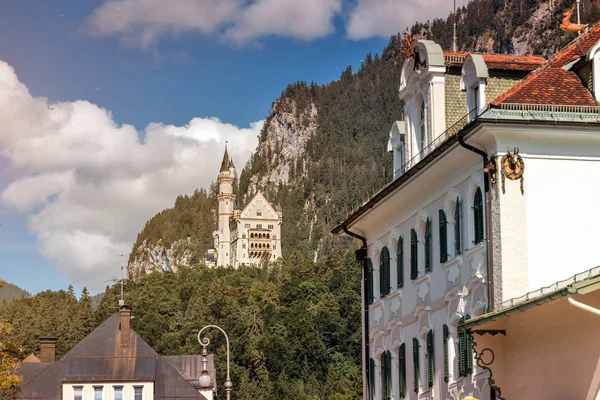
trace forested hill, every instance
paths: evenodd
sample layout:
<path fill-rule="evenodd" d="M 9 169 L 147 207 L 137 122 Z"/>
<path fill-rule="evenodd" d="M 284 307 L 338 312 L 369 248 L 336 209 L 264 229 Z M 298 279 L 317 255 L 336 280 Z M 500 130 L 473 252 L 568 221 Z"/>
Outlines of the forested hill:
<path fill-rule="evenodd" d="M 367 54 L 360 69 L 354 72 L 350 66 L 343 72 L 339 80 L 323 85 L 301 82 L 289 85 L 274 103 L 262 132 L 256 152 L 240 174 L 238 196 L 243 204 L 258 188 L 269 194 L 270 200 L 282 206 L 284 219 L 282 236 L 284 256 L 297 250 L 314 259 L 328 253 L 338 240 L 328 233 L 333 224 L 342 219 L 346 212 L 383 184 L 391 175 L 391 157 L 386 150 L 387 136 L 392 123 L 403 118 L 401 105 L 397 93 L 403 56 L 399 52 L 401 35 L 394 35 L 380 54 Z M 459 50 L 487 52 L 550 55 L 575 37 L 560 30 L 561 13 L 572 4 L 571 0 L 536 1 L 532 0 L 475 0 L 457 11 L 457 33 Z M 131 254 L 129 269 L 135 275 L 154 269 L 173 270 L 180 264 L 189 265 L 199 261 L 207 248 L 212 246 L 211 233 L 217 224 L 214 215 L 208 210 L 217 208 L 213 189 L 178 198 L 174 208 L 162 212 L 152 219 L 140 234 Z M 437 41 L 445 49 L 451 49 L 453 17 L 414 24 L 411 29 L 413 35 Z M 582 22 L 594 22 L 600 17 L 599 4 L 590 0 L 581 0 Z"/>
<path fill-rule="evenodd" d="M 4 302 L 9 302 L 14 299 L 18 299 L 30 297 L 30 293 L 13 284 L 7 283 L 0 287 L 0 304 Z"/>

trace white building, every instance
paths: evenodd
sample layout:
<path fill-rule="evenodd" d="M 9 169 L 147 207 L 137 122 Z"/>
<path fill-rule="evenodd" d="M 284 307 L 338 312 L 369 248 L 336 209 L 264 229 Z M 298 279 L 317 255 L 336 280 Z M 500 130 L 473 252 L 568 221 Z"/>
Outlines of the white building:
<path fill-rule="evenodd" d="M 600 92 L 600 29 L 596 26 L 547 62 L 539 57 L 446 53 L 433 41 L 415 40 L 412 45 L 414 53 L 403 65 L 399 95 L 405 104 L 405 120 L 393 123 L 388 148 L 393 152 L 395 172 L 393 181 L 351 213 L 333 232 L 348 234 L 364 242 L 357 258 L 364 260 L 363 282 L 363 371 L 365 399 L 463 399 L 469 395 L 479 399 L 496 399 L 496 391 L 490 387 L 488 371 L 478 367 L 470 350 L 473 332 L 460 328 L 468 320 L 495 310 L 513 299 L 600 264 L 598 199 L 600 195 L 600 112 L 597 102 Z"/>
<path fill-rule="evenodd" d="M 209 250 L 207 257 L 207 264 L 219 266 L 259 265 L 261 261 L 273 261 L 282 256 L 281 247 L 281 233 L 282 213 L 274 208 L 260 191 L 256 193 L 243 209 L 235 209 L 235 203 L 236 197 L 234 193 L 235 167 L 225 147 L 225 152 L 218 177 L 219 192 L 218 197 L 219 206 L 218 211 L 218 229 L 213 234 L 215 250 Z"/>

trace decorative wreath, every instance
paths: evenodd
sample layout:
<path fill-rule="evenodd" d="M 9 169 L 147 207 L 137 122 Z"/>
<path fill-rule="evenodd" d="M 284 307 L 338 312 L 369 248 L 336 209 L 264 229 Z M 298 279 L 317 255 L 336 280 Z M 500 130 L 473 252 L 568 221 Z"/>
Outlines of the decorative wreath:
<path fill-rule="evenodd" d="M 519 152 L 518 148 L 515 148 L 514 151 L 509 151 L 506 155 L 502 157 L 501 161 L 502 181 L 502 190 L 505 194 L 505 179 L 514 180 L 520 179 L 520 185 L 521 193 L 524 194 L 524 178 L 523 176 L 525 167 L 524 162 L 522 158 L 518 153 Z"/>

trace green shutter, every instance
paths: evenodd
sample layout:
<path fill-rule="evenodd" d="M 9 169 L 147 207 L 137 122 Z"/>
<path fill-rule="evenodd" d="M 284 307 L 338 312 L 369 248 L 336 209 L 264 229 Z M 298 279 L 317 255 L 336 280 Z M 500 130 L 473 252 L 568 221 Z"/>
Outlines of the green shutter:
<path fill-rule="evenodd" d="M 474 218 L 474 243 L 477 244 L 483 241 L 484 234 L 483 233 L 483 199 L 481 189 L 477 188 L 475 193 L 474 200 L 473 210 Z"/>
<path fill-rule="evenodd" d="M 387 247 L 383 247 L 381 251 L 380 258 L 380 296 L 383 297 L 390 293 L 390 255 L 389 251 Z"/>
<path fill-rule="evenodd" d="M 454 237 L 455 251 L 455 255 L 462 254 L 461 245 L 461 228 L 460 209 L 460 205 L 459 198 L 457 198 L 456 203 L 454 217 Z"/>
<path fill-rule="evenodd" d="M 445 211 L 440 209 L 439 212 L 439 229 L 440 251 L 440 263 L 444 263 L 447 262 L 448 258 L 447 231 L 447 221 Z"/>
<path fill-rule="evenodd" d="M 418 244 L 416 231 L 413 229 L 411 229 L 411 278 L 412 280 L 417 279 L 418 275 L 418 251 L 417 244 Z"/>
<path fill-rule="evenodd" d="M 406 351 L 404 343 L 400 345 L 399 352 L 399 394 L 400 398 L 406 398 Z"/>
<path fill-rule="evenodd" d="M 433 330 L 430 330 L 427 335 L 427 342 L 428 364 L 428 388 L 433 388 L 434 382 L 435 365 L 434 350 L 433 334 Z"/>
<path fill-rule="evenodd" d="M 466 355 L 467 341 L 466 331 L 459 331 L 459 376 L 463 377 L 467 375 L 467 359 Z M 459 323 L 460 325 L 464 321 L 464 317 L 462 317 Z"/>
<path fill-rule="evenodd" d="M 418 394 L 420 386 L 419 381 L 419 343 L 417 338 L 413 338 L 413 372 L 414 388 L 414 392 Z"/>
<path fill-rule="evenodd" d="M 374 400 L 375 398 L 375 362 L 371 357 L 369 360 L 369 396 L 370 400 Z"/>
<path fill-rule="evenodd" d="M 399 236 L 397 247 L 396 261 L 397 265 L 397 287 L 402 289 L 404 282 L 404 265 L 403 242 L 403 238 Z"/>
<path fill-rule="evenodd" d="M 367 272 L 367 294 L 368 304 L 372 304 L 374 300 L 373 274 L 373 267 L 371 259 L 367 257 L 365 260 Z"/>
<path fill-rule="evenodd" d="M 425 230 L 425 272 L 430 272 L 432 267 L 432 257 L 431 234 L 431 222 L 430 218 L 427 218 Z"/>
<path fill-rule="evenodd" d="M 466 370 L 467 374 L 471 374 L 473 371 L 473 340 L 468 331 L 465 331 L 466 341 L 466 362 L 467 360 L 466 366 Z M 472 317 L 468 314 L 465 316 L 467 321 L 469 319 Z"/>
<path fill-rule="evenodd" d="M 391 396 L 391 353 L 388 351 L 384 351 L 381 356 L 381 380 L 382 400 L 390 400 Z"/>
<path fill-rule="evenodd" d="M 444 369 L 444 380 L 446 383 L 449 382 L 449 352 L 448 345 L 449 335 L 449 331 L 448 327 L 445 323 L 443 326 L 443 347 Z"/>

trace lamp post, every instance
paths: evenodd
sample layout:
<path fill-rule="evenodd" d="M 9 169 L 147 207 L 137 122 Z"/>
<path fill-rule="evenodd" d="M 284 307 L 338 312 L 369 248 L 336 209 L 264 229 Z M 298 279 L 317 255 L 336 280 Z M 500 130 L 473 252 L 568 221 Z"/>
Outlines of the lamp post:
<path fill-rule="evenodd" d="M 226 393 L 226 399 L 230 400 L 230 393 L 233 387 L 232 382 L 230 378 L 230 361 L 229 340 L 227 335 L 223 329 L 215 325 L 207 325 L 200 330 L 197 337 L 199 342 L 203 348 L 202 352 L 203 360 L 203 369 L 200 379 L 206 381 L 206 377 L 210 378 L 206 369 L 206 360 L 207 352 L 206 347 L 210 344 L 210 340 L 207 337 L 201 338 L 201 335 L 204 330 L 209 328 L 213 328 L 217 329 L 223 333 L 226 339 L 227 363 L 227 376 L 225 381 L 224 386 Z"/>

